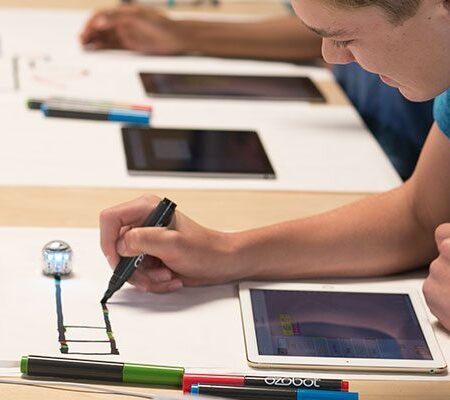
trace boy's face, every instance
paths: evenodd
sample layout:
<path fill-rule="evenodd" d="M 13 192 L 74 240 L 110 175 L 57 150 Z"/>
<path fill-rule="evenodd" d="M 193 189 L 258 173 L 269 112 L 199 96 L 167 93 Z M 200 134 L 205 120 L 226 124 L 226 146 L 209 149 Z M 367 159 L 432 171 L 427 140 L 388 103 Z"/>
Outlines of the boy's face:
<path fill-rule="evenodd" d="M 336 64 L 346 64 L 355 61 L 368 71 L 379 74 L 382 80 L 390 86 L 397 87 L 406 98 L 415 101 L 423 101 L 434 97 L 450 87 L 450 26 L 447 13 L 449 12 L 439 0 L 424 0 L 416 15 L 397 25 L 391 23 L 381 9 L 374 7 L 365 7 L 357 9 L 334 8 L 325 0 L 293 0 L 293 6 L 297 15 L 304 23 L 323 37 L 322 51 L 325 61 Z"/>

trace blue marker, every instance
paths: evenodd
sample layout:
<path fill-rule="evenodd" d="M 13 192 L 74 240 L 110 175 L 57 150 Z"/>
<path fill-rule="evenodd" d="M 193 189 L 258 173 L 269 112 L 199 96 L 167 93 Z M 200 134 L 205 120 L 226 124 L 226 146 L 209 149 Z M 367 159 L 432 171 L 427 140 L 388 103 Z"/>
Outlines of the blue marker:
<path fill-rule="evenodd" d="M 191 385 L 191 395 L 201 395 L 214 396 L 231 399 L 242 400 L 358 400 L 358 393 L 322 390 L 295 389 L 283 388 L 262 387 L 240 386 L 218 385 L 196 384 Z"/>
<path fill-rule="evenodd" d="M 44 104 L 41 105 L 41 110 L 46 117 L 72 118 L 77 119 L 102 120 L 135 124 L 142 124 L 149 125 L 150 121 L 150 113 L 145 111 L 120 109 L 108 109 L 100 107 L 94 107 L 82 105 L 54 104 Z"/>

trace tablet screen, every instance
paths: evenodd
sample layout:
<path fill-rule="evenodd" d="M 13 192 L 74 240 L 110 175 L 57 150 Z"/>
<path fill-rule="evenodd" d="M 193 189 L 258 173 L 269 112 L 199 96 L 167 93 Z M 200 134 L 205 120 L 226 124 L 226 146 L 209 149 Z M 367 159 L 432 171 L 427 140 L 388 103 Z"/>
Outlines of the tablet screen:
<path fill-rule="evenodd" d="M 263 99 L 300 100 L 315 102 L 325 102 L 325 99 L 314 83 L 307 77 L 261 76 L 209 75 L 175 74 L 149 73 L 141 73 L 140 77 L 146 91 L 150 95 L 205 97 Z"/>
<path fill-rule="evenodd" d="M 237 131 L 153 128 L 132 126 L 122 128 L 123 139 L 125 150 L 128 170 L 137 173 L 170 174 L 183 174 L 236 176 L 266 178 L 274 178 L 275 174 L 257 133 L 253 131 Z"/>
<path fill-rule="evenodd" d="M 270 355 L 320 357 L 337 357 L 347 358 L 433 360 L 408 294 L 311 291 L 301 291 L 250 289 L 250 293 L 259 355 Z"/>

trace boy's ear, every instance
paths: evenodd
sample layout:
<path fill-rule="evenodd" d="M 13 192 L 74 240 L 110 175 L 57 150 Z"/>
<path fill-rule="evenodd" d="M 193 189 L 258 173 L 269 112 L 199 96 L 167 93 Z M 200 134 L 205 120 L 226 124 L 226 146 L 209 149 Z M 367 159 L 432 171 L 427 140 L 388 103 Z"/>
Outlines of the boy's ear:
<path fill-rule="evenodd" d="M 443 0 L 443 5 L 446 10 L 450 13 L 450 0 Z"/>

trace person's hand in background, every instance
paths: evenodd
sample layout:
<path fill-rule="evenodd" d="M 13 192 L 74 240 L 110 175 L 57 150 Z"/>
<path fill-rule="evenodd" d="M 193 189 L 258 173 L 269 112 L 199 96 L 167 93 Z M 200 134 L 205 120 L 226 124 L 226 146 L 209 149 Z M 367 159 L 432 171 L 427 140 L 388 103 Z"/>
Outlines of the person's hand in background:
<path fill-rule="evenodd" d="M 183 36 L 177 28 L 176 22 L 171 20 L 153 8 L 133 4 L 131 5 L 122 5 L 114 8 L 102 10 L 95 13 L 86 23 L 80 35 L 80 40 L 83 46 L 89 49 L 124 49 L 148 54 L 163 55 L 179 54 L 184 52 Z"/>
<path fill-rule="evenodd" d="M 436 230 L 435 237 L 439 253 L 439 256 L 430 264 L 429 275 L 423 286 L 423 291 L 428 305 L 431 311 L 440 321 L 443 326 L 450 331 L 450 222 L 439 226 Z"/>
<path fill-rule="evenodd" d="M 100 220 L 101 248 L 112 268 L 117 265 L 120 256 L 135 256 L 143 253 L 147 255 L 133 275 L 130 282 L 140 290 L 161 293 L 177 290 L 183 286 L 193 286 L 224 283 L 236 280 L 244 277 L 243 272 L 237 270 L 232 260 L 233 256 L 233 235 L 211 230 L 201 226 L 177 211 L 174 216 L 169 228 L 140 227 L 159 201 L 159 197 L 144 197 L 106 209 L 101 213 Z"/>
<path fill-rule="evenodd" d="M 93 14 L 86 23 L 80 35 L 80 42 L 88 49 L 124 49 L 146 54 L 159 55 L 171 55 L 190 54 L 210 56 L 299 62 L 320 56 L 321 41 L 320 37 L 298 22 L 296 17 L 289 15 L 249 22 L 210 21 L 199 19 L 171 19 L 152 7 L 132 4 L 101 10 Z"/>

